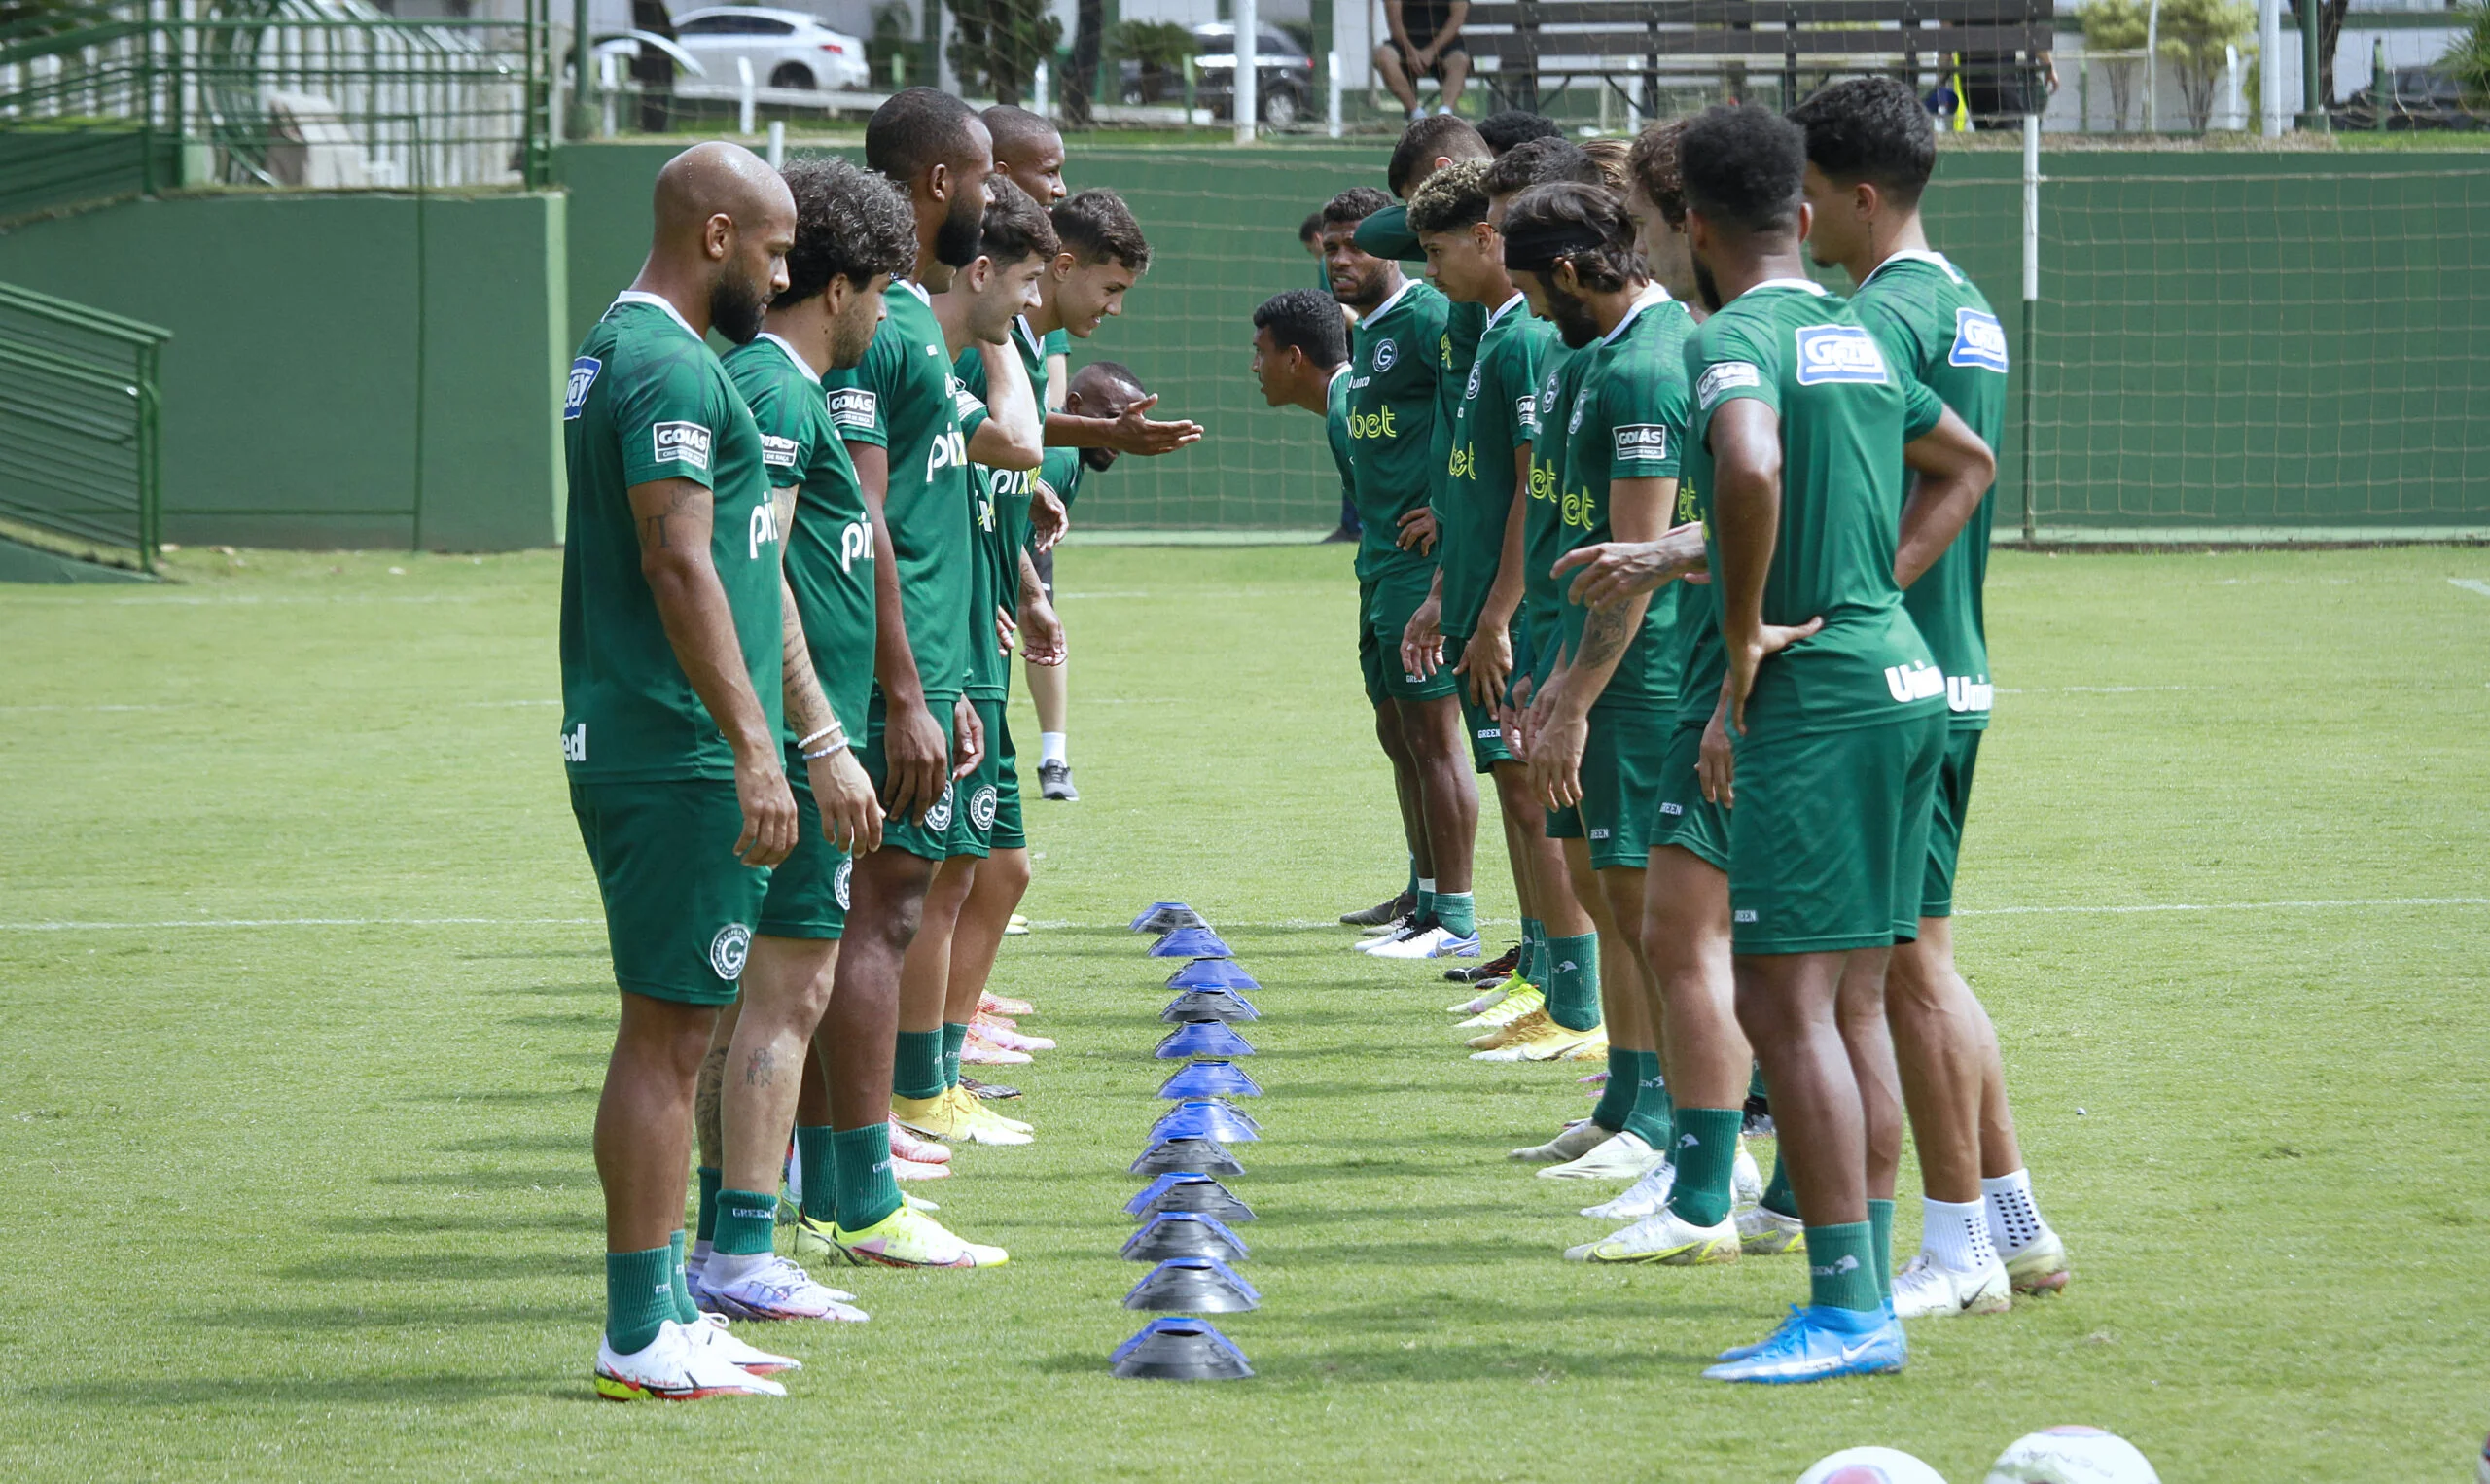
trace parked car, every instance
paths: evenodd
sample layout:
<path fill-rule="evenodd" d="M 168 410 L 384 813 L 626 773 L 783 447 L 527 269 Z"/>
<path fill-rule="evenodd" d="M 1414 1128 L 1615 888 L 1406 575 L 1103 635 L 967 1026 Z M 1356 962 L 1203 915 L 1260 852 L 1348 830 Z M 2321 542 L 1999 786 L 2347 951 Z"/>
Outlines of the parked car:
<path fill-rule="evenodd" d="M 703 76 L 677 82 L 676 92 L 689 96 L 732 96 L 740 90 L 737 58 L 749 59 L 756 83 L 772 88 L 800 90 L 865 90 L 871 79 L 864 41 L 825 26 L 818 18 L 804 12 L 754 7 L 710 7 L 687 12 L 673 18 L 676 44 L 700 61 Z"/>
<path fill-rule="evenodd" d="M 2390 68 L 2385 95 L 2386 126 L 2391 131 L 2429 129 L 2475 130 L 2485 127 L 2485 120 L 2467 105 L 2461 82 L 2429 66 Z M 2331 116 L 2336 130 L 2368 130 L 2376 125 L 2379 104 L 2378 89 L 2375 85 L 2353 93 Z"/>
<path fill-rule="evenodd" d="M 1275 128 L 1289 127 L 1312 108 L 1314 96 L 1314 67 L 1303 48 L 1282 30 L 1261 26 L 1257 34 L 1257 114 L 1263 124 Z M 1215 118 L 1233 118 L 1234 23 L 1215 20 L 1191 26 L 1195 48 L 1195 106 L 1210 110 Z M 1182 105 L 1183 82 L 1179 74 L 1145 74 L 1140 62 L 1128 58 L 1121 63 L 1121 96 L 1127 104 Z"/>

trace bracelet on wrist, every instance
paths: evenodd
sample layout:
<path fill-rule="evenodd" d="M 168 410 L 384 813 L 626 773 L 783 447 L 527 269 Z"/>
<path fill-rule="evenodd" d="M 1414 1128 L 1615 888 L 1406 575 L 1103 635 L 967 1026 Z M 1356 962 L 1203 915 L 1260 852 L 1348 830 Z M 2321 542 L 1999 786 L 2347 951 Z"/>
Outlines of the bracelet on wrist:
<path fill-rule="evenodd" d="M 800 749 L 809 748 L 823 737 L 838 732 L 841 728 L 841 724 L 836 721 L 800 739 L 798 745 Z"/>

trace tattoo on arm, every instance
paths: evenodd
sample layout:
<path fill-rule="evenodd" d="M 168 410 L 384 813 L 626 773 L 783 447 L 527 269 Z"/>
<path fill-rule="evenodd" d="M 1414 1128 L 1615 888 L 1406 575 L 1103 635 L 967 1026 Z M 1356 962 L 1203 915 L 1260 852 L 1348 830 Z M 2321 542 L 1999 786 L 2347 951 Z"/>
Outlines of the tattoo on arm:
<path fill-rule="evenodd" d="M 643 548 L 672 549 L 675 545 L 673 521 L 695 504 L 706 504 L 711 497 L 708 490 L 686 480 L 672 490 L 666 509 L 655 514 L 644 516 L 641 522 L 640 538 Z"/>
<path fill-rule="evenodd" d="M 799 738 L 808 736 L 833 722 L 834 716 L 813 668 L 798 607 L 791 590 L 782 581 L 782 685 L 786 719 Z"/>
<path fill-rule="evenodd" d="M 1575 663 L 1579 667 L 1594 667 L 1608 663 L 1620 655 L 1638 625 L 1631 620 L 1640 615 L 1630 615 L 1622 606 L 1590 610 L 1585 619 L 1583 632 Z"/>

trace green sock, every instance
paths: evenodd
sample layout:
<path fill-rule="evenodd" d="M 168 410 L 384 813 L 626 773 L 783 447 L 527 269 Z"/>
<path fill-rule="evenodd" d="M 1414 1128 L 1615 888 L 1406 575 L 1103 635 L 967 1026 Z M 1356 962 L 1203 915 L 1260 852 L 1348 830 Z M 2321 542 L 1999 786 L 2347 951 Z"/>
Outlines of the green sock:
<path fill-rule="evenodd" d="M 949 1087 L 958 1085 L 964 1044 L 969 1029 L 966 1023 L 945 1021 L 942 1031 L 942 1051 L 944 1085 Z"/>
<path fill-rule="evenodd" d="M 1776 1151 L 1776 1159 L 1768 1184 L 1758 1204 L 1783 1217 L 1796 1217 L 1799 1213 L 1789 1179 L 1786 1160 Z"/>
<path fill-rule="evenodd" d="M 1654 1051 L 1637 1051 L 1628 1053 L 1634 1059 L 1635 1099 L 1625 1124 L 1626 1131 L 1633 1133 L 1654 1150 L 1668 1151 L 1671 1144 L 1673 1121 L 1673 1103 L 1661 1073 L 1658 1054 Z"/>
<path fill-rule="evenodd" d="M 1675 1143 L 1671 1153 L 1677 1168 L 1669 1206 L 1684 1220 L 1699 1226 L 1715 1226 L 1727 1218 L 1733 1206 L 1733 1172 L 1742 1119 L 1742 1111 L 1680 1107 L 1675 1110 Z"/>
<path fill-rule="evenodd" d="M 619 1354 L 627 1355 L 644 1349 L 656 1338 L 662 1324 L 677 1318 L 673 1274 L 680 1269 L 679 1251 L 671 1244 L 665 1247 L 631 1253 L 607 1253 L 606 1259 L 608 1305 L 605 1332 L 609 1346 Z"/>
<path fill-rule="evenodd" d="M 943 1095 L 948 1084 L 944 1081 L 943 1049 L 943 1034 L 940 1029 L 932 1031 L 898 1031 L 894 1065 L 893 1091 L 895 1096 L 915 1100 L 929 1099 Z"/>
<path fill-rule="evenodd" d="M 1810 1305 L 1863 1312 L 1878 1311 L 1882 1300 L 1875 1284 L 1870 1223 L 1865 1221 L 1826 1226 L 1810 1226 L 1805 1229 L 1805 1243 L 1810 1273 Z"/>
<path fill-rule="evenodd" d="M 694 1235 L 697 1240 L 705 1242 L 712 1241 L 715 1228 L 717 1196 L 721 1185 L 722 1172 L 715 1167 L 699 1166 L 695 1168 L 698 1193 L 698 1204 Z"/>
<path fill-rule="evenodd" d="M 1598 941 L 1596 933 L 1548 939 L 1547 948 L 1548 965 L 1546 989 L 1547 1014 L 1559 1025 L 1575 1031 L 1588 1030 L 1601 1024 L 1597 957 Z"/>
<path fill-rule="evenodd" d="M 1442 927 L 1458 936 L 1469 936 L 1477 931 L 1474 894 L 1469 892 L 1453 893 L 1439 892 L 1435 899 L 1436 915 Z"/>
<path fill-rule="evenodd" d="M 834 1131 L 831 1138 L 836 1163 L 836 1201 L 842 1230 L 861 1231 L 879 1223 L 902 1205 L 893 1171 L 888 1123 L 877 1122 L 857 1129 Z"/>
<path fill-rule="evenodd" d="M 1522 923 L 1520 953 L 1516 963 L 1515 975 L 1523 982 L 1535 985 L 1544 983 L 1540 975 L 1545 942 L 1545 925 L 1538 919 L 1524 916 Z"/>
<path fill-rule="evenodd" d="M 1769 1098 L 1763 1076 L 1759 1063 L 1752 1068 L 1748 1096 L 1756 1098 Z"/>
<path fill-rule="evenodd" d="M 1409 868 L 1406 883 L 1403 895 L 1415 899 L 1420 888 L 1420 881 L 1412 855 L 1409 859 Z"/>
<path fill-rule="evenodd" d="M 1417 881 L 1415 914 L 1417 920 L 1423 921 L 1433 916 L 1437 910 L 1438 895 L 1435 880 L 1431 878 L 1422 878 Z"/>
<path fill-rule="evenodd" d="M 828 1125 L 810 1126 L 798 1125 L 795 1131 L 802 1194 L 800 1204 L 802 1215 L 819 1224 L 830 1224 L 836 1218 L 836 1168 L 834 1131 Z"/>
<path fill-rule="evenodd" d="M 1628 1128 L 1638 1084 L 1634 1060 L 1637 1053 L 1612 1045 L 1607 1052 L 1608 1078 L 1590 1115 L 1596 1125 L 1613 1133 Z"/>
<path fill-rule="evenodd" d="M 1868 1202 L 1872 1238 L 1873 1266 L 1880 1299 L 1888 1301 L 1892 1298 L 1892 1232 L 1896 1204 L 1894 1200 L 1870 1198 Z"/>
<path fill-rule="evenodd" d="M 672 1317 L 679 1323 L 689 1325 L 699 1322 L 699 1313 L 689 1292 L 685 1257 L 687 1248 L 686 1233 L 680 1228 L 670 1234 L 669 1249 L 671 1259 L 669 1287 L 675 1311 Z"/>
<path fill-rule="evenodd" d="M 772 1194 L 726 1188 L 720 1192 L 713 1249 L 716 1254 L 728 1256 L 759 1255 L 771 1251 L 777 1202 Z"/>

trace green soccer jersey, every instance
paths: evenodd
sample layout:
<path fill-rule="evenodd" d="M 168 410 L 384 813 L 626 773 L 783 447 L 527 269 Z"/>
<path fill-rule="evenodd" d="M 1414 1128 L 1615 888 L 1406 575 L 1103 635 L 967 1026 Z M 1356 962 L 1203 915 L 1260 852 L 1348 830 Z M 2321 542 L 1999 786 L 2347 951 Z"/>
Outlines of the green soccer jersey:
<path fill-rule="evenodd" d="M 1554 335 L 1552 326 L 1530 315 L 1518 292 L 1485 320 L 1482 336 L 1451 417 L 1445 484 L 1435 508 L 1440 531 L 1438 556 L 1441 573 L 1441 630 L 1447 638 L 1467 638 L 1476 627 L 1477 617 L 1501 564 L 1505 528 L 1514 492 L 1514 454 L 1532 442 L 1531 413 L 1540 363 Z"/>
<path fill-rule="evenodd" d="M 1862 284 L 1850 303 L 1894 359 L 1951 408 L 1994 451 L 2000 446 L 2008 389 L 2009 348 L 2002 326 L 1978 289 L 1940 254 L 1906 250 L 1889 258 Z M 1950 724 L 1957 731 L 1986 728 L 1994 695 L 1984 639 L 1983 587 L 1993 516 L 1993 486 L 1952 545 L 1904 593 L 1904 604 L 1946 678 Z"/>
<path fill-rule="evenodd" d="M 1588 350 L 1577 351 L 1551 334 L 1540 365 L 1532 414 L 1533 456 L 1530 471 L 1530 501 L 1524 523 L 1524 614 L 1536 648 L 1560 627 L 1562 601 L 1551 564 L 1567 548 L 1560 499 L 1565 452 L 1565 431 L 1577 379 L 1589 358 Z"/>
<path fill-rule="evenodd" d="M 1559 504 L 1567 550 L 1614 540 L 1608 491 L 1617 478 L 1678 477 L 1689 415 L 1684 345 L 1694 328 L 1691 316 L 1659 286 L 1652 285 L 1612 331 L 1580 355 L 1583 365 L 1568 415 Z M 1675 614 L 1685 587 L 1672 583 L 1652 596 L 1643 618 L 1594 705 L 1603 711 L 1667 712 L 1676 704 L 1682 655 L 1675 645 Z M 1577 653 L 1589 611 L 1571 600 L 1569 573 L 1559 587 L 1565 651 Z"/>
<path fill-rule="evenodd" d="M 1448 300 L 1433 287 L 1411 279 L 1355 328 L 1349 366 L 1347 423 L 1354 452 L 1353 493 L 1363 531 L 1355 571 L 1362 581 L 1374 580 L 1397 566 L 1427 568 L 1434 557 L 1397 547 L 1401 516 L 1426 504 L 1434 491 L 1438 392 Z"/>
<path fill-rule="evenodd" d="M 1075 500 L 1088 470 L 1082 457 L 1083 450 L 1070 447 L 1047 448 L 1044 460 L 1036 477 L 1068 510 Z"/>
<path fill-rule="evenodd" d="M 1755 286 L 1699 327 L 1686 345 L 1686 366 L 1695 398 L 1687 454 L 1705 520 L 1716 622 L 1722 602 L 1708 439 L 1709 419 L 1731 400 L 1758 399 L 1777 413 L 1783 453 L 1779 526 L 1762 595 L 1762 622 L 1786 626 L 1823 618 L 1823 630 L 1765 660 L 1745 709 L 1749 735 L 1819 733 L 1940 714 L 1944 708 L 1944 680 L 1904 610 L 1893 574 L 1906 442 L 1936 425 L 1943 406 L 1922 384 L 1893 369 L 1874 336 L 1845 303 L 1807 279 L 1780 279 Z"/>
<path fill-rule="evenodd" d="M 1447 300 L 1443 329 L 1438 338 L 1439 376 L 1436 384 L 1437 406 L 1431 441 L 1429 503 L 1440 511 L 1448 486 L 1447 473 L 1453 438 L 1453 424 L 1483 336 L 1486 315 L 1483 305 Z"/>
<path fill-rule="evenodd" d="M 955 382 L 944 336 L 922 288 L 911 282 L 895 280 L 886 296 L 887 313 L 860 366 L 825 376 L 830 412 L 842 440 L 884 447 L 888 466 L 884 514 L 894 551 L 907 631 L 928 703 L 948 703 L 962 695 L 970 660 L 972 624 L 973 517 L 966 439 L 984 418 L 983 405 Z"/>
<path fill-rule="evenodd" d="M 861 487 L 850 456 L 832 418 L 819 377 L 785 339 L 767 334 L 728 353 L 723 362 L 760 428 L 771 489 L 797 488 L 796 512 L 785 536 L 785 580 L 795 601 L 815 675 L 853 750 L 865 747 L 875 641 L 874 541 Z"/>
<path fill-rule="evenodd" d="M 682 477 L 708 488 L 713 499 L 712 559 L 731 614 L 751 683 L 774 732 L 782 718 L 779 539 L 769 503 L 761 432 L 716 354 L 662 298 L 626 290 L 582 342 L 570 371 L 563 417 L 568 492 L 559 642 L 563 689 L 562 750 L 569 777 L 578 782 L 635 782 L 733 776 L 732 751 L 680 666 L 642 571 L 639 538 L 627 492 L 636 485 Z"/>
<path fill-rule="evenodd" d="M 967 693 L 972 700 L 1003 701 L 1009 693 L 1011 666 L 994 634 L 994 615 L 999 608 L 1017 609 L 1018 554 L 1027 542 L 1029 499 L 1036 472 L 1002 470 L 972 464 L 971 475 L 976 510 L 974 541 L 979 559 L 971 597 L 981 623 L 973 630 Z M 1017 352 L 1038 406 L 1044 407 L 1048 382 L 1045 345 L 1024 317 L 1015 319 L 1010 342 Z M 988 388 L 983 357 L 974 345 L 954 363 L 954 376 L 982 406 Z"/>

